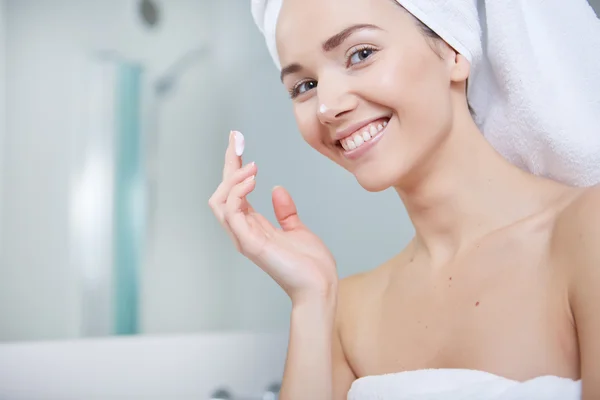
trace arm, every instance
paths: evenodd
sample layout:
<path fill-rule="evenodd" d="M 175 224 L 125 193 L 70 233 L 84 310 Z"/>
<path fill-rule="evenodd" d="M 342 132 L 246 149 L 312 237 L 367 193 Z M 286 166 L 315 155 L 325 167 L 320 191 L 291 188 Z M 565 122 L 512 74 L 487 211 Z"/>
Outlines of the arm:
<path fill-rule="evenodd" d="M 315 298 L 305 302 L 293 305 L 292 311 L 290 333 L 290 340 L 280 398 L 284 400 L 345 400 L 349 389 L 355 377 L 348 364 L 344 354 L 335 321 L 336 305 L 335 296 L 320 298 Z"/>
<path fill-rule="evenodd" d="M 582 400 L 600 399 L 600 191 L 592 189 L 571 206 L 565 217 L 565 223 L 569 236 L 566 256 L 571 260 L 569 267 L 571 271 L 570 298 L 578 334 L 582 384 Z"/>
<path fill-rule="evenodd" d="M 335 295 L 316 297 L 300 303 L 293 304 L 292 308 L 288 351 L 280 396 L 280 400 L 303 400 L 307 399 L 322 400 L 332 400 L 332 341 L 334 326 L 334 319 L 336 304 Z"/>

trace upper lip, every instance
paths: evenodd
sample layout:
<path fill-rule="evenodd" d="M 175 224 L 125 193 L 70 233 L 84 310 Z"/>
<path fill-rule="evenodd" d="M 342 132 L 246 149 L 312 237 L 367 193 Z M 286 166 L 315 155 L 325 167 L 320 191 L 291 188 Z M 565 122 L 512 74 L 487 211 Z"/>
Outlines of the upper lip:
<path fill-rule="evenodd" d="M 380 116 L 373 118 L 356 123 L 351 125 L 344 129 L 336 131 L 335 136 L 335 141 L 339 141 L 352 135 L 356 132 L 360 130 L 371 123 L 380 119 L 389 118 L 388 116 Z"/>

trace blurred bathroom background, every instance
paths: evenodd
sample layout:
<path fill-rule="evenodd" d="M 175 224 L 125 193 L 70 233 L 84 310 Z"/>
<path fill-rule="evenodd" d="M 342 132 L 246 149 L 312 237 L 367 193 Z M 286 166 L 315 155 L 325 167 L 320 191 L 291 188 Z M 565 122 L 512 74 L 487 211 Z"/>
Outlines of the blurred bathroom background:
<path fill-rule="evenodd" d="M 260 169 L 256 192 L 251 197 L 252 205 L 273 220 L 270 191 L 275 184 L 289 188 L 304 220 L 333 249 L 342 276 L 369 269 L 392 256 L 410 239 L 412 228 L 394 193 L 370 194 L 363 191 L 350 175 L 311 149 L 296 130 L 290 100 L 250 14 L 250 2 L 237 0 L 4 0 L 2 13 L 3 49 L 3 112 L 0 261 L 0 341 L 50 340 L 123 334 L 159 334 L 228 331 L 270 332 L 287 330 L 290 300 L 265 273 L 237 253 L 206 203 L 220 181 L 225 147 L 230 129 L 242 130 L 246 137 L 245 161 L 256 161 Z"/>
<path fill-rule="evenodd" d="M 246 137 L 245 161 L 256 161 L 259 167 L 258 187 L 249 200 L 273 222 L 269 191 L 276 184 L 290 189 L 305 223 L 325 241 L 336 257 L 341 278 L 372 268 L 394 255 L 409 241 L 414 230 L 394 192 L 371 194 L 364 192 L 350 175 L 307 146 L 296 129 L 290 101 L 261 37 L 252 20 L 248 0 L 0 0 L 0 340 L 5 346 L 30 343 L 58 343 L 116 337 L 130 338 L 209 337 L 199 349 L 213 349 L 213 353 L 202 353 L 208 367 L 220 356 L 215 349 L 221 338 L 260 334 L 273 347 L 253 353 L 257 361 L 269 351 L 277 352 L 273 375 L 281 371 L 291 304 L 283 291 L 262 271 L 238 254 L 206 205 L 219 182 L 229 130 L 240 130 Z M 244 336 L 251 347 L 254 340 Z M 13 368 L 4 361 L 5 370 Z M 600 7 L 600 0 L 590 0 Z"/>

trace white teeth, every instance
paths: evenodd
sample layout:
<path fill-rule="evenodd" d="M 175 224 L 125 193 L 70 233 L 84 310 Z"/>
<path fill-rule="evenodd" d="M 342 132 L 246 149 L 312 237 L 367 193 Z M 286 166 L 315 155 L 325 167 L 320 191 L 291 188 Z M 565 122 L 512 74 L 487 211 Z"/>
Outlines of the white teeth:
<path fill-rule="evenodd" d="M 365 142 L 369 141 L 374 137 L 386 127 L 389 121 L 385 121 L 377 125 L 371 125 L 363 131 L 355 134 L 352 136 L 344 139 L 340 141 L 341 145 L 345 151 L 350 151 L 362 146 Z"/>

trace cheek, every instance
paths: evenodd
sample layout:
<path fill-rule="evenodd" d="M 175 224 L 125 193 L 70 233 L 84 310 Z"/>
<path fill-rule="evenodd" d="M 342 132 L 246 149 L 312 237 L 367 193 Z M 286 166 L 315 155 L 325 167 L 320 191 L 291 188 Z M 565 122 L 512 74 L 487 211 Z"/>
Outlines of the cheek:
<path fill-rule="evenodd" d="M 392 110 L 397 114 L 402 125 L 417 126 L 424 127 L 434 123 L 446 115 L 450 104 L 450 89 L 449 82 L 444 81 L 445 73 L 441 60 L 434 54 L 430 54 L 419 49 L 415 49 L 401 54 L 391 54 L 377 63 L 377 67 L 370 71 L 371 78 L 369 87 L 362 88 L 371 92 L 372 101 Z"/>
<path fill-rule="evenodd" d="M 324 146 L 322 140 L 321 133 L 321 125 L 319 120 L 313 109 L 305 103 L 294 106 L 294 114 L 298 128 L 304 140 L 312 147 L 321 152 Z"/>

